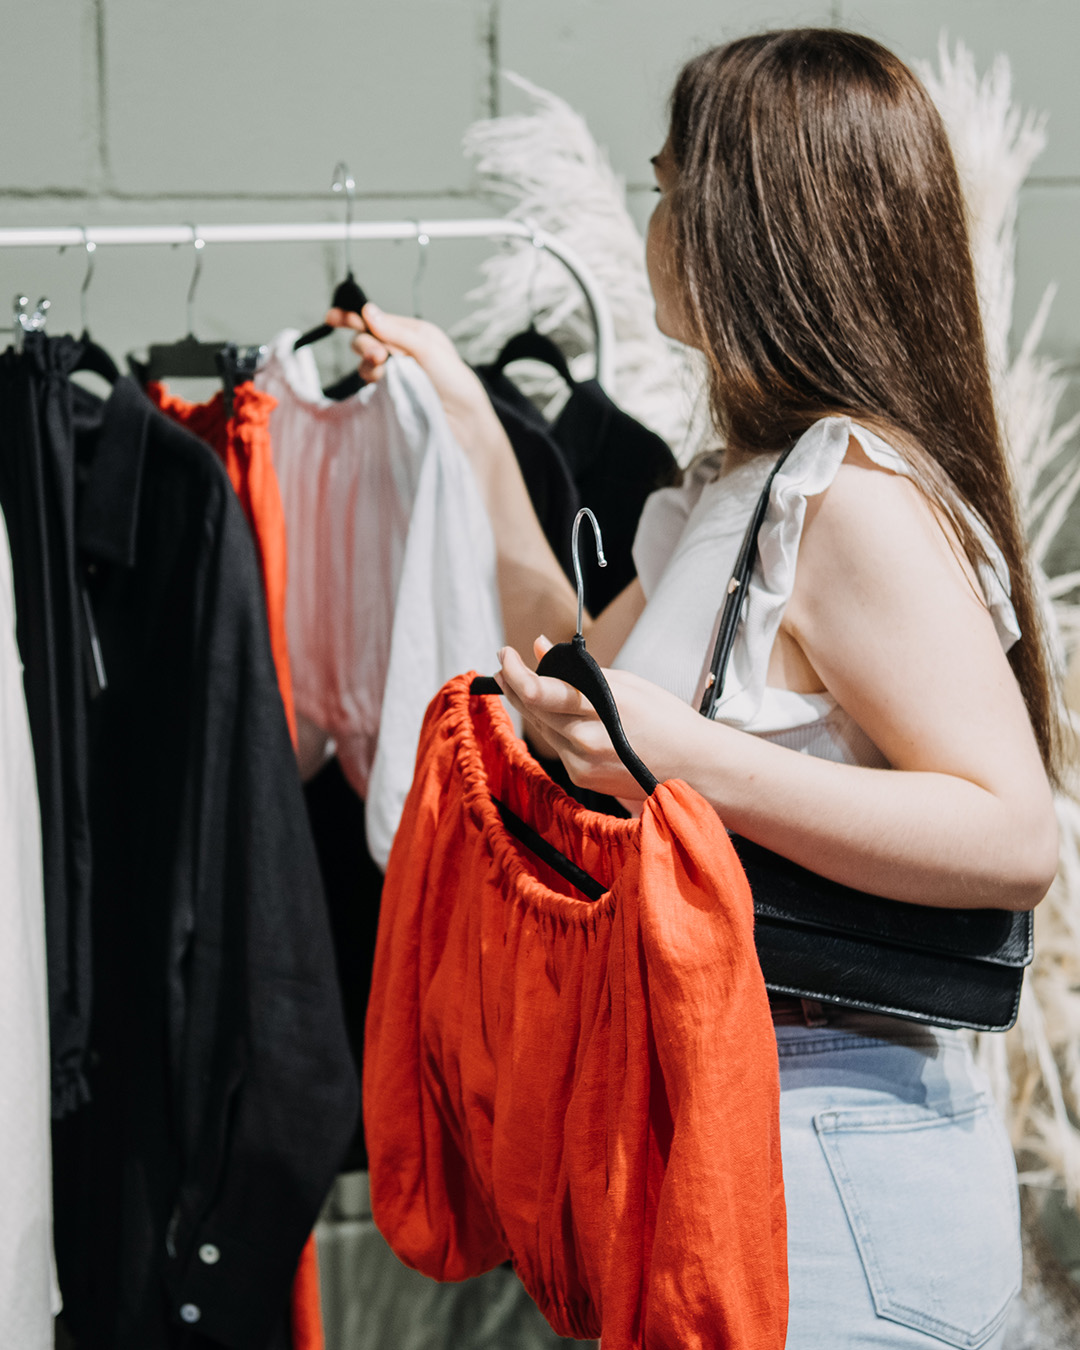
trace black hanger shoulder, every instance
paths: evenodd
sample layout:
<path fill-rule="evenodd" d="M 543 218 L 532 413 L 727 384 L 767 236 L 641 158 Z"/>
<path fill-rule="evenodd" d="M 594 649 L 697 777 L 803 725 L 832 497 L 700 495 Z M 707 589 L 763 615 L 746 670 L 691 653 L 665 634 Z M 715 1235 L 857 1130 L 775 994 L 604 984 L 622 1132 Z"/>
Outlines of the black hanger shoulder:
<path fill-rule="evenodd" d="M 220 342 L 203 342 L 189 334 L 175 343 L 150 345 L 146 362 L 141 362 L 132 356 L 128 358 L 131 371 L 142 384 L 172 378 L 219 378 L 218 358 L 224 344 Z"/>
<path fill-rule="evenodd" d="M 647 794 L 652 794 L 659 782 L 630 746 L 610 687 L 600 668 L 586 647 L 583 636 L 579 633 L 568 643 L 556 644 L 544 655 L 537 668 L 537 674 L 560 679 L 576 688 L 596 710 L 611 739 L 613 747 L 626 768 Z"/>
<path fill-rule="evenodd" d="M 330 308 L 337 308 L 349 313 L 360 314 L 369 299 L 350 270 L 344 280 L 338 284 L 333 293 Z M 293 349 L 298 350 L 303 347 L 319 341 L 333 333 L 334 329 L 331 325 L 323 323 L 309 330 L 296 339 Z"/>
<path fill-rule="evenodd" d="M 490 368 L 496 373 L 501 374 L 506 366 L 517 360 L 528 359 L 544 363 L 554 369 L 572 389 L 576 384 L 564 354 L 554 341 L 548 336 L 539 332 L 534 326 L 529 328 L 509 339 Z"/>
<path fill-rule="evenodd" d="M 113 386 L 120 377 L 120 371 L 110 354 L 102 347 L 91 339 L 88 332 L 84 331 L 79 340 L 82 345 L 82 350 L 72 371 L 85 371 L 99 376 Z"/>
<path fill-rule="evenodd" d="M 575 887 L 591 901 L 599 900 L 606 892 L 607 888 L 559 851 L 497 798 L 492 795 L 492 800 L 507 831 L 521 842 L 538 858 Z"/>

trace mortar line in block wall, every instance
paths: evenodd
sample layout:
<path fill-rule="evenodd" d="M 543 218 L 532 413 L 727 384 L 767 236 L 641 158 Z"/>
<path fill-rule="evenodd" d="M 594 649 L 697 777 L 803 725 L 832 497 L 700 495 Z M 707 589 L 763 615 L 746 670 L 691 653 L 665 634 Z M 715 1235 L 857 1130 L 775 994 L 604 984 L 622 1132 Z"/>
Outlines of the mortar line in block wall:
<path fill-rule="evenodd" d="M 111 183 L 112 177 L 108 138 L 108 111 L 105 0 L 94 0 L 95 44 L 95 57 L 97 84 L 97 146 L 99 181 L 107 188 Z"/>
<path fill-rule="evenodd" d="M 118 189 L 101 192 L 64 187 L 28 188 L 9 187 L 0 190 L 0 210 L 5 201 L 76 201 L 106 208 L 113 204 L 124 205 L 206 202 L 272 202 L 307 203 L 320 208 L 325 212 L 328 208 L 325 193 L 290 191 L 206 190 L 195 192 L 126 192 Z M 407 189 L 357 192 L 354 199 L 359 205 L 365 202 L 438 201 L 456 202 L 477 200 L 475 191 L 468 188 Z"/>
<path fill-rule="evenodd" d="M 488 101 L 487 114 L 491 119 L 500 115 L 500 9 L 499 0 L 489 0 L 487 11 L 486 36 L 486 45 L 488 65 Z"/>

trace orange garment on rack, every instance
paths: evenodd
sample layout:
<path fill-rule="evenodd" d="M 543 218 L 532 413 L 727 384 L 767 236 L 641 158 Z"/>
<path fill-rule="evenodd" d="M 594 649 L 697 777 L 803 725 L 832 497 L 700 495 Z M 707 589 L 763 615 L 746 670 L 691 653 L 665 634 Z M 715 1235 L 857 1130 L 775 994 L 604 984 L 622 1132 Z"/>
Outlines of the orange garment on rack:
<path fill-rule="evenodd" d="M 206 442 L 222 460 L 251 527 L 264 585 L 271 643 L 278 684 L 294 746 L 297 740 L 295 713 L 285 625 L 287 563 L 285 519 L 273 460 L 269 429 L 270 416 L 278 401 L 246 380 L 234 389 L 232 414 L 228 416 L 222 391 L 205 404 L 196 404 L 170 392 L 165 385 L 153 381 L 145 387 L 149 398 L 162 412 Z M 290 1317 L 293 1350 L 325 1350 L 319 1288 L 316 1240 L 312 1233 L 302 1252 L 291 1292 Z"/>
<path fill-rule="evenodd" d="M 435 1279 L 461 1280 L 512 1258 L 516 1271 L 557 1333 L 582 1339 L 600 1336 L 604 1350 L 783 1350 L 787 1318 L 786 1227 L 779 1140 L 779 1076 L 773 1024 L 753 942 L 753 906 L 745 877 L 715 810 L 682 781 L 665 782 L 646 800 L 639 820 L 621 820 L 586 811 L 561 791 L 529 757 L 498 698 L 469 696 L 469 675 L 446 684 L 427 709 L 414 780 L 386 872 L 366 1033 L 363 1098 L 374 1219 L 401 1260 Z M 524 848 L 503 826 L 491 794 L 609 890 L 591 902 Z"/>
<path fill-rule="evenodd" d="M 290 732 L 296 745 L 296 722 L 285 626 L 286 568 L 286 526 L 270 441 L 270 416 L 277 405 L 275 398 L 246 380 L 234 389 L 232 415 L 227 414 L 223 392 L 218 392 L 208 403 L 196 404 L 170 392 L 162 383 L 149 382 L 145 392 L 162 412 L 210 445 L 224 463 L 254 536 L 266 597 L 272 652 Z"/>

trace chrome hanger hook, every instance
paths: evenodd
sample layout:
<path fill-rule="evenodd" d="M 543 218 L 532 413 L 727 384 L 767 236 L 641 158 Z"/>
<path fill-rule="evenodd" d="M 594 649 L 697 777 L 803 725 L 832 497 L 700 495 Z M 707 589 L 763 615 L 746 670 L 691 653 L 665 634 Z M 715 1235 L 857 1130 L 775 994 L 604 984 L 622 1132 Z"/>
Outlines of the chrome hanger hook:
<path fill-rule="evenodd" d="M 422 282 L 426 273 L 430 237 L 422 228 L 421 223 L 418 219 L 415 223 L 416 232 L 415 239 L 419 250 L 416 270 L 414 274 L 412 286 L 413 312 L 415 318 L 422 318 L 421 293 Z"/>
<path fill-rule="evenodd" d="M 88 238 L 86 226 L 79 226 L 83 239 L 83 244 L 87 258 L 87 265 L 80 291 L 80 308 L 83 334 L 89 334 L 88 313 L 88 293 L 94 273 L 95 259 L 97 244 Z"/>
<path fill-rule="evenodd" d="M 17 352 L 22 350 L 24 337 L 27 333 L 44 331 L 51 302 L 45 297 L 40 298 L 33 313 L 28 312 L 29 299 L 24 295 L 17 295 L 14 300 L 13 313 L 13 346 Z"/>
<path fill-rule="evenodd" d="M 335 165 L 331 190 L 335 193 L 345 192 L 345 222 L 344 243 L 346 270 L 346 275 L 352 275 L 351 246 L 351 230 L 355 185 L 355 181 L 345 161 L 340 161 Z"/>
<path fill-rule="evenodd" d="M 584 599 L 584 583 L 579 554 L 579 533 L 582 519 L 587 518 L 592 526 L 595 537 L 598 563 L 602 568 L 608 565 L 604 554 L 600 526 L 592 510 L 586 507 L 580 509 L 575 517 L 572 529 L 571 548 L 577 591 L 577 634 L 581 635 L 583 631 Z"/>
<path fill-rule="evenodd" d="M 200 237 L 196 227 L 193 223 L 190 227 L 192 235 L 192 245 L 195 252 L 195 264 L 187 296 L 187 318 L 188 336 L 194 338 L 193 318 L 195 297 L 201 277 L 203 254 L 205 247 L 205 240 Z"/>

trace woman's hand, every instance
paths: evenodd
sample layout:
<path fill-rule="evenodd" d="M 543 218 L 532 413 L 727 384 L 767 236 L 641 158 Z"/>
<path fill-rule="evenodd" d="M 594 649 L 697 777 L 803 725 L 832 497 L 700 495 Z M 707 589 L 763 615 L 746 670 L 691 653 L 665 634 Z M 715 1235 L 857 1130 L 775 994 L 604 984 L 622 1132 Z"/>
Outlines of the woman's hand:
<path fill-rule="evenodd" d="M 629 803 L 642 801 L 644 792 L 619 759 L 604 726 L 589 702 L 573 687 L 558 679 L 536 675 L 511 646 L 500 653 L 501 669 L 496 677 L 513 706 L 521 713 L 531 740 L 540 750 L 548 750 L 561 759 L 572 781 L 581 787 L 609 794 Z M 606 669 L 605 674 L 614 696 L 629 743 L 653 774 L 660 780 L 678 776 L 684 748 L 701 732 L 701 720 L 695 710 L 660 687 L 627 672 Z M 538 661 L 552 644 L 543 636 L 533 644 Z"/>
<path fill-rule="evenodd" d="M 410 355 L 427 374 L 442 404 L 455 437 L 467 452 L 486 437 L 490 438 L 494 414 L 484 388 L 475 374 L 460 356 L 447 334 L 435 324 L 419 319 L 385 313 L 369 301 L 360 315 L 333 307 L 327 314 L 326 323 L 355 332 L 351 346 L 360 358 L 359 373 L 366 383 L 382 379 L 390 354 Z"/>
<path fill-rule="evenodd" d="M 325 318 L 329 324 L 354 331 L 353 348 L 361 358 L 360 375 L 369 382 L 381 379 L 390 354 L 410 355 L 426 373 L 445 411 L 450 430 L 469 461 L 488 512 L 496 549 L 497 575 L 506 641 L 525 646 L 539 630 L 559 635 L 572 633 L 577 600 L 538 522 L 512 447 L 480 380 L 459 355 L 449 337 L 435 325 L 423 320 L 387 314 L 368 302 L 360 315 L 332 308 Z"/>

